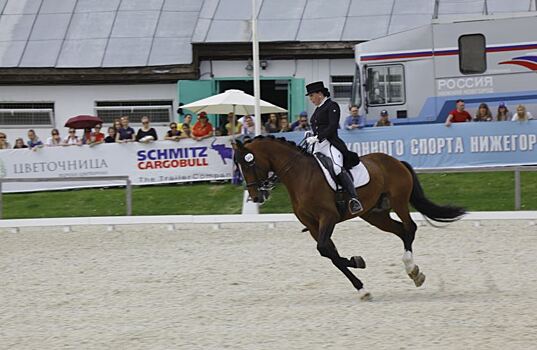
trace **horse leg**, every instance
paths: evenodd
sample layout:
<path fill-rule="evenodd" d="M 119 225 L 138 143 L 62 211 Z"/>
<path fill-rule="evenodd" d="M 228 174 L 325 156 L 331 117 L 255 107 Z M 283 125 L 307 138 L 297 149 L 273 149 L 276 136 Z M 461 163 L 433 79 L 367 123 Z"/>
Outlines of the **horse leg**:
<path fill-rule="evenodd" d="M 317 249 L 322 257 L 329 258 L 332 262 L 349 280 L 357 290 L 359 293 L 361 300 L 366 301 L 371 300 L 371 295 L 363 287 L 363 283 L 347 268 L 350 266 L 354 267 L 351 260 L 344 258 L 340 256 L 335 245 L 331 239 L 331 236 L 335 227 L 335 223 L 328 223 L 330 224 L 321 225 L 317 233 L 315 230 L 310 230 L 313 238 L 317 240 Z"/>
<path fill-rule="evenodd" d="M 389 210 L 378 212 L 370 212 L 360 217 L 366 221 L 384 231 L 393 233 L 399 237 L 403 241 L 404 249 L 405 250 L 402 259 L 407 273 L 414 282 L 417 288 L 425 282 L 425 275 L 420 271 L 418 265 L 414 264 L 412 249 L 412 244 L 414 240 L 417 227 L 411 218 L 407 207 L 406 212 L 406 217 L 404 210 L 395 211 L 403 221 L 403 223 L 393 220 L 390 216 Z"/>

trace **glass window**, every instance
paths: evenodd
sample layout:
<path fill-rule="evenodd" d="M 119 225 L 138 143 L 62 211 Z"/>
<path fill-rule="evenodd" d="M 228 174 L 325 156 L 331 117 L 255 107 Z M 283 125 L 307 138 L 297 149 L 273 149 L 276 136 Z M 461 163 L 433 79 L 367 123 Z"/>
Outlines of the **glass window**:
<path fill-rule="evenodd" d="M 351 105 L 356 105 L 360 107 L 362 103 L 362 95 L 361 91 L 362 85 L 361 81 L 362 81 L 360 66 L 356 64 L 356 67 L 353 84 L 352 88 L 351 101 Z"/>
<path fill-rule="evenodd" d="M 128 116 L 130 121 L 135 124 L 140 123 L 143 116 L 149 117 L 152 123 L 169 123 L 172 119 L 173 101 L 167 100 L 162 101 L 97 101 L 95 107 L 96 115 L 100 117 L 105 123 L 113 123 L 116 118 L 120 118 L 122 116 Z"/>
<path fill-rule="evenodd" d="M 40 102 L 0 102 L 0 125 L 5 126 L 12 126 L 16 127 L 23 126 L 52 126 L 54 113 L 54 103 Z"/>
<path fill-rule="evenodd" d="M 373 66 L 367 68 L 367 89 L 368 105 L 374 105 L 401 104 L 405 103 L 404 78 L 404 70 L 402 65 L 385 65 L 383 66 Z"/>
<path fill-rule="evenodd" d="M 486 44 L 484 35 L 480 34 L 473 34 L 471 35 L 464 35 L 459 38 L 459 60 L 460 72 L 463 74 L 479 74 L 486 71 Z"/>
<path fill-rule="evenodd" d="M 333 99 L 343 99 L 347 101 L 351 100 L 352 94 L 352 90 L 353 76 L 331 76 L 330 88 L 332 95 Z"/>

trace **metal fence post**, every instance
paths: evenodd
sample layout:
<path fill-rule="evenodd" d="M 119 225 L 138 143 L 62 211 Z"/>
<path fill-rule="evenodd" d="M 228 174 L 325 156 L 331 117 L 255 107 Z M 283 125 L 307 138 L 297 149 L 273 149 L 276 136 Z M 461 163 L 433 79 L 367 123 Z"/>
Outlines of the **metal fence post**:
<path fill-rule="evenodd" d="M 126 183 L 126 214 L 127 216 L 131 216 L 132 214 L 132 184 L 130 178 L 127 178 Z"/>
<path fill-rule="evenodd" d="M 0 219 L 4 218 L 3 217 L 3 198 L 2 194 L 3 190 L 2 185 L 3 184 L 1 180 L 0 181 Z"/>
<path fill-rule="evenodd" d="M 521 185 L 520 172 L 520 168 L 516 167 L 514 171 L 515 183 L 515 210 L 520 210 L 521 208 Z"/>

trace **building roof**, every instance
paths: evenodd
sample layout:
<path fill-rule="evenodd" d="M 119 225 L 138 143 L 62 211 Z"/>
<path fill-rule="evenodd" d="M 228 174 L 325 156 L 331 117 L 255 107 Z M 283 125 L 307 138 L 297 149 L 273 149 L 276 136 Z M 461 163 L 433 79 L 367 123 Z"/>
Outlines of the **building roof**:
<path fill-rule="evenodd" d="M 192 44 L 247 43 L 251 38 L 250 18 L 251 14 L 251 0 L 0 0 L 0 68 L 97 68 L 144 67 L 191 64 L 194 59 Z M 260 42 L 321 42 L 362 41 L 430 23 L 434 13 L 445 15 L 518 12 L 532 10 L 534 0 L 440 0 L 436 8 L 434 0 L 257 0 L 259 38 Z"/>

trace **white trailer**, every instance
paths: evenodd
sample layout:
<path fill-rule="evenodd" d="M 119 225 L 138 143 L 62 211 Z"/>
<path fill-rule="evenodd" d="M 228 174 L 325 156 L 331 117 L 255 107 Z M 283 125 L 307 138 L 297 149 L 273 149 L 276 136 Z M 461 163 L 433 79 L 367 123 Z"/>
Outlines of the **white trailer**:
<path fill-rule="evenodd" d="M 524 104 L 533 115 L 537 115 L 537 14 L 533 13 L 508 17 L 487 16 L 459 21 L 444 21 L 434 20 L 431 24 L 359 44 L 355 46 L 356 72 L 354 82 L 352 103 L 361 106 L 361 112 L 367 115 L 367 124 L 371 125 L 377 120 L 381 110 L 388 110 L 391 120 L 397 124 L 443 122 L 454 107 L 456 99 L 464 99 L 471 115 L 480 103 L 487 103 L 495 115 L 499 103 L 503 101 L 512 112 L 518 104 Z"/>

